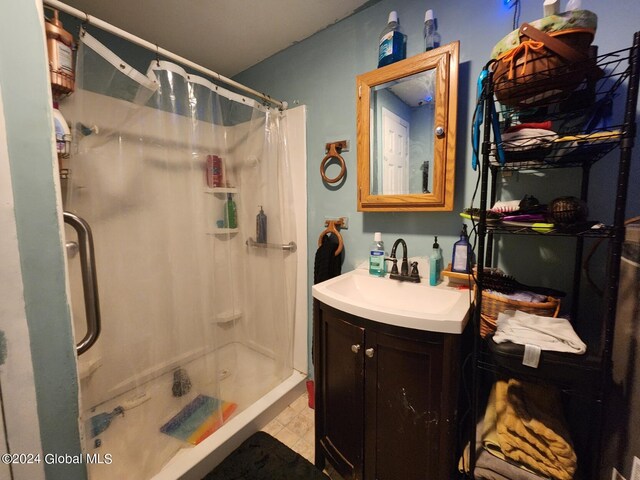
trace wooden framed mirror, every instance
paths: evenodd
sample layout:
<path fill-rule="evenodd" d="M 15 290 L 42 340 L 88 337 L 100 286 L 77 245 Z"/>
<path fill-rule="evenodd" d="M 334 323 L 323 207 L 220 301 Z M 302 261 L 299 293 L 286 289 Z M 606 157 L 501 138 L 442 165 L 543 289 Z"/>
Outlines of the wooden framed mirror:
<path fill-rule="evenodd" d="M 357 81 L 357 139 L 358 211 L 449 211 L 453 210 L 454 194 L 459 42 L 454 42 L 438 48 L 358 76 Z"/>

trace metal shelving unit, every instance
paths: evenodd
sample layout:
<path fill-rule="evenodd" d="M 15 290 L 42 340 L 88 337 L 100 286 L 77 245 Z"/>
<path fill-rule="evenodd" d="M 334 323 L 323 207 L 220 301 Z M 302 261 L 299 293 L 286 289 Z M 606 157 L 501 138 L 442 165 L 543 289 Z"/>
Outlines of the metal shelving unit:
<path fill-rule="evenodd" d="M 542 104 L 530 109 L 516 108 L 501 110 L 499 114 L 494 107 L 494 94 L 503 86 L 492 81 L 491 62 L 485 67 L 488 71 L 480 101 L 484 104 L 481 158 L 479 219 L 477 225 L 477 286 L 473 321 L 474 331 L 472 359 L 473 369 L 469 437 L 471 446 L 476 446 L 476 426 L 481 415 L 479 399 L 483 378 L 487 373 L 546 381 L 560 388 L 568 395 L 581 395 L 591 399 L 595 411 L 592 420 L 593 441 L 588 444 L 588 452 L 579 452 L 577 477 L 583 480 L 599 478 L 603 404 L 610 386 L 612 346 L 615 323 L 622 244 L 624 239 L 624 223 L 632 148 L 636 134 L 636 113 L 640 72 L 640 32 L 635 32 L 632 47 L 598 56 L 594 61 L 604 74 L 597 80 L 583 82 L 580 88 L 554 103 Z M 498 361 L 487 341 L 480 337 L 484 267 L 492 266 L 495 237 L 504 235 L 561 236 L 576 238 L 572 289 L 571 322 L 578 322 L 580 280 L 585 238 L 603 238 L 608 240 L 607 274 L 602 321 L 599 325 L 601 342 L 596 346 L 589 345 L 588 354 L 569 361 L 572 375 L 561 378 L 553 368 L 538 370 Z M 591 166 L 602 159 L 612 162 L 611 168 L 618 168 L 612 224 L 593 229 L 589 223 L 582 228 L 535 228 L 506 225 L 493 221 L 487 222 L 487 209 L 496 202 L 497 180 L 504 172 L 525 172 L 561 168 L 581 168 L 581 199 L 587 202 Z M 522 142 L 515 148 L 506 141 L 496 142 L 491 139 L 492 115 L 499 115 L 500 130 L 519 123 L 535 121 L 537 112 L 553 122 L 555 135 L 548 138 L 531 138 L 532 146 Z M 593 119 L 595 108 L 609 108 L 627 90 L 622 123 L 602 126 Z M 476 461 L 476 448 L 470 448 L 469 475 L 472 479 Z M 541 90 L 533 77 L 526 87 Z M 498 159 L 499 148 L 505 153 L 505 162 L 501 164 Z M 614 163 L 614 155 L 606 155 L 619 148 L 618 161 Z M 548 71 L 548 78 L 553 77 L 553 71 Z"/>

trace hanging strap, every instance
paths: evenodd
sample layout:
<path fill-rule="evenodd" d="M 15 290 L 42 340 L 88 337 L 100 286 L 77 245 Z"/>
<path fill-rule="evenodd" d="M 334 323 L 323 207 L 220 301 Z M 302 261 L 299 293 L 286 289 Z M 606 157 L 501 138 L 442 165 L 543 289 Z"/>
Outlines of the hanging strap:
<path fill-rule="evenodd" d="M 519 32 L 532 40 L 543 43 L 545 47 L 562 57 L 572 62 L 584 62 L 589 60 L 588 56 L 559 40 L 534 27 L 527 23 L 523 23 L 520 28 Z"/>

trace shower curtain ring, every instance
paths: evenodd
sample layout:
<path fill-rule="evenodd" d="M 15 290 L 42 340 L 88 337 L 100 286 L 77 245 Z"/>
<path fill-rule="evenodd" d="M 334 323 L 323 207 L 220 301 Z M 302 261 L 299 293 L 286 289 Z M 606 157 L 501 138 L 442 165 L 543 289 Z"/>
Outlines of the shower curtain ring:
<path fill-rule="evenodd" d="M 159 47 L 157 43 L 156 44 L 156 63 L 159 68 L 160 66 L 159 51 Z"/>
<path fill-rule="evenodd" d="M 80 29 L 80 37 L 84 37 L 86 33 L 86 28 L 90 23 L 90 17 L 88 13 L 84 12 L 83 13 L 85 17 L 81 24 Z"/>

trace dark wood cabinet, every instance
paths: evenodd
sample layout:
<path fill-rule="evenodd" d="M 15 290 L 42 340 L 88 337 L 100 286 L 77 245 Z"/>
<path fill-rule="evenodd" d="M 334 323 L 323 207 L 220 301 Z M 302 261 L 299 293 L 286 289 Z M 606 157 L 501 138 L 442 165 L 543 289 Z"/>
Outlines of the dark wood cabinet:
<path fill-rule="evenodd" d="M 346 480 L 451 480 L 455 465 L 455 436 L 459 374 L 460 335 L 435 333 L 385 325 L 345 313 L 314 300 L 314 357 L 316 389 L 316 464 L 323 469 L 326 459 Z"/>

